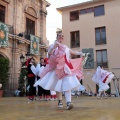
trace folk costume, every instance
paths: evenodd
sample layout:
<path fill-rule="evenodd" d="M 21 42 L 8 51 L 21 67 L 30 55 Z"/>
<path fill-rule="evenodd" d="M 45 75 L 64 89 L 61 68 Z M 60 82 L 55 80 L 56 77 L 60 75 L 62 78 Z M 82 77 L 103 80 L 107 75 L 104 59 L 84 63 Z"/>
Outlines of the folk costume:
<path fill-rule="evenodd" d="M 34 100 L 34 96 L 36 95 L 36 88 L 34 87 L 33 86 L 35 82 L 36 73 L 36 69 L 32 62 L 29 62 L 34 58 L 30 58 L 26 61 L 27 71 L 28 69 L 28 74 L 27 79 L 28 77 L 28 83 L 30 87 L 29 88 L 28 99 L 30 100 Z"/>
<path fill-rule="evenodd" d="M 51 90 L 62 93 L 63 92 L 65 92 L 66 103 L 70 105 L 71 103 L 71 90 L 76 89 L 80 86 L 80 84 L 77 78 L 77 76 L 81 79 L 83 79 L 82 66 L 82 64 L 83 58 L 71 59 L 70 58 L 70 49 L 65 45 L 61 44 L 57 42 L 56 42 L 50 46 L 48 50 L 49 57 L 47 66 L 46 67 L 40 75 L 40 78 L 42 78 L 33 85 L 35 86 L 39 85 L 42 86 L 44 89 Z M 76 55 L 84 55 L 80 52 L 76 52 Z"/>
<path fill-rule="evenodd" d="M 43 95 L 44 97 L 44 99 L 47 101 L 49 99 L 50 95 L 50 90 L 46 90 L 40 86 L 38 86 L 38 96 L 40 96 L 40 100 L 43 100 Z M 40 78 L 40 75 L 45 67 L 46 67 L 46 63 L 42 64 L 41 63 L 37 64 L 36 71 L 37 69 L 37 80 L 41 79 Z"/>
<path fill-rule="evenodd" d="M 51 95 L 51 100 L 56 100 L 57 99 L 56 92 L 54 91 L 50 91 Z"/>
<path fill-rule="evenodd" d="M 96 70 L 96 72 L 93 76 L 92 79 L 99 87 L 99 91 L 98 89 L 99 93 L 99 97 L 102 91 L 107 91 L 109 88 L 108 84 L 109 84 L 114 77 L 114 74 L 111 72 L 107 72 L 109 71 L 103 70 L 99 65 Z"/>

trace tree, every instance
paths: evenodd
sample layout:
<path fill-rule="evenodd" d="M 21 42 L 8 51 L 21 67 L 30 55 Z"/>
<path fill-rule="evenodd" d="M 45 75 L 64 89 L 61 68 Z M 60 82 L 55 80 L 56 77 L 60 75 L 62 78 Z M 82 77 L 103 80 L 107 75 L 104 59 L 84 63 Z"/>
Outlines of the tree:
<path fill-rule="evenodd" d="M 8 77 L 9 73 L 8 75 L 9 69 L 9 60 L 6 58 L 2 58 L 1 56 L 0 61 L 0 82 L 2 85 L 2 89 L 4 90 L 6 86 L 6 84 L 8 80 Z"/>
<path fill-rule="evenodd" d="M 25 88 L 26 88 L 25 84 L 25 80 L 27 73 L 27 72 L 26 68 L 21 68 L 20 77 L 19 76 L 18 86 L 23 96 L 25 93 Z"/>

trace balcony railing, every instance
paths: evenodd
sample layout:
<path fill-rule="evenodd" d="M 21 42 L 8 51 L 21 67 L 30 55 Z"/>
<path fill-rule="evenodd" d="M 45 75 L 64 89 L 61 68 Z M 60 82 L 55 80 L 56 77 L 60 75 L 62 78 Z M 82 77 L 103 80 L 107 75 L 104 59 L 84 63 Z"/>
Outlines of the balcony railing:
<path fill-rule="evenodd" d="M 0 22 L 1 23 L 5 24 L 7 27 L 8 25 L 9 32 L 10 34 L 14 34 L 13 26 L 8 24 L 2 23 L 4 22 Z"/>
<path fill-rule="evenodd" d="M 97 67 L 98 66 L 103 66 L 103 68 L 108 68 L 109 66 L 108 61 L 106 62 L 96 62 L 95 60 L 94 65 L 95 70 Z"/>
<path fill-rule="evenodd" d="M 28 34 L 25 32 L 24 31 L 23 36 L 25 39 L 30 40 L 30 34 Z M 39 44 L 44 45 L 46 45 L 45 41 L 44 43 L 41 37 L 39 39 Z"/>
<path fill-rule="evenodd" d="M 104 68 L 108 68 L 108 62 L 103 62 L 99 63 L 98 61 L 97 66 L 103 66 Z"/>
<path fill-rule="evenodd" d="M 30 35 L 26 34 L 23 35 L 25 39 L 30 40 Z"/>
<path fill-rule="evenodd" d="M 14 34 L 14 31 L 13 26 L 6 24 L 8 26 L 9 32 L 10 34 Z"/>

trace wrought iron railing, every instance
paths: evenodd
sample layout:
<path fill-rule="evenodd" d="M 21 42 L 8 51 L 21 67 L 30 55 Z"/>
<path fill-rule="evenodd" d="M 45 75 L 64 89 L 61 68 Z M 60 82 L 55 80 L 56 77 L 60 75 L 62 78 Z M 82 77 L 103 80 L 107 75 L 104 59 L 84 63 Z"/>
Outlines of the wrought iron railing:
<path fill-rule="evenodd" d="M 28 40 L 30 40 L 30 34 L 28 34 L 25 32 L 23 32 L 23 37 Z M 43 42 L 42 37 L 39 37 L 39 44 L 43 45 L 47 45 L 45 44 L 47 43 Z"/>
<path fill-rule="evenodd" d="M 10 34 L 14 34 L 14 31 L 13 26 L 2 22 L 0 22 L 1 23 L 6 24 L 4 25 L 8 26 L 9 32 Z"/>
<path fill-rule="evenodd" d="M 14 31 L 13 26 L 6 24 L 8 26 L 9 32 L 10 34 L 14 34 Z"/>
<path fill-rule="evenodd" d="M 99 62 L 95 61 L 94 63 L 94 67 L 96 70 L 97 66 L 103 66 L 103 68 L 108 68 L 109 66 L 108 60 L 107 62 Z"/>

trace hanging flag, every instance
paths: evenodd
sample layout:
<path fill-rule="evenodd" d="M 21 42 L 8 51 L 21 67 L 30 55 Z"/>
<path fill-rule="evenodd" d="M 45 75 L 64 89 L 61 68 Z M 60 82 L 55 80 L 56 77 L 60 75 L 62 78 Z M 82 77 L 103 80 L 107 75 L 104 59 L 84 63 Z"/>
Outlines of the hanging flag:
<path fill-rule="evenodd" d="M 30 41 L 31 39 L 30 48 L 30 53 L 35 55 L 39 55 L 39 37 L 35 36 L 31 34 L 30 35 Z"/>
<path fill-rule="evenodd" d="M 0 22 L 0 46 L 8 47 L 8 38 L 9 30 L 7 25 L 3 23 Z"/>

